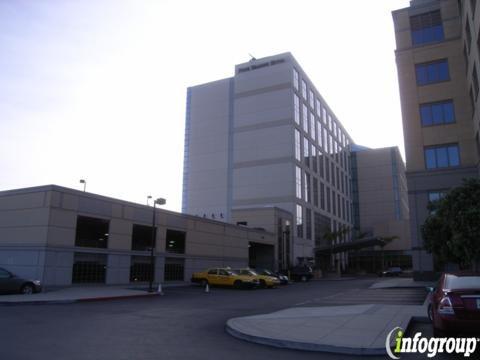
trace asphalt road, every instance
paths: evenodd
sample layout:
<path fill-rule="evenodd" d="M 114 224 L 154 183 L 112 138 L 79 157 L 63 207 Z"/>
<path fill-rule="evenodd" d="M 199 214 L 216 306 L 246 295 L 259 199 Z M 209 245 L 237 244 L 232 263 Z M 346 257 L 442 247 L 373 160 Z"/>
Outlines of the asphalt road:
<path fill-rule="evenodd" d="M 239 290 L 212 288 L 209 294 L 199 287 L 169 288 L 164 297 L 58 305 L 40 305 L 0 306 L 0 359 L 10 360 L 103 359 L 113 360 L 178 359 L 359 359 L 355 356 L 297 351 L 274 348 L 250 343 L 233 338 L 224 331 L 225 322 L 233 317 L 271 312 L 294 306 L 318 306 L 339 303 L 364 303 L 374 298 L 385 303 L 410 303 L 418 301 L 418 291 L 399 297 L 384 291 L 373 293 L 366 289 L 377 279 L 356 279 L 358 280 L 317 281 L 290 285 L 276 289 L 262 290 Z M 385 359 L 385 357 L 368 357 L 372 359 Z"/>

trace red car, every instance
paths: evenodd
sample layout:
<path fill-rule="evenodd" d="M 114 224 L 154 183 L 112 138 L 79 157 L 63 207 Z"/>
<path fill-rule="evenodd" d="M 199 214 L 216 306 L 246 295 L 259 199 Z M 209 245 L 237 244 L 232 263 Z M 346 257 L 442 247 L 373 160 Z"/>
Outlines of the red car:
<path fill-rule="evenodd" d="M 428 314 L 433 326 L 433 332 L 435 337 L 441 337 L 449 335 L 470 334 L 480 334 L 480 274 L 476 273 L 443 273 L 436 288 L 428 288 L 431 292 L 430 304 L 428 308 Z"/>

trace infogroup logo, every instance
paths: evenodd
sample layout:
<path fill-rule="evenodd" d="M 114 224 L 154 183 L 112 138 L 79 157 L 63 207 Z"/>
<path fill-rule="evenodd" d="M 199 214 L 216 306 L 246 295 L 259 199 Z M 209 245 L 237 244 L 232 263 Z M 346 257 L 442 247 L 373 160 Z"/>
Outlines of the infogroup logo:
<path fill-rule="evenodd" d="M 475 352 L 477 345 L 480 339 L 474 337 L 468 338 L 459 338 L 449 337 L 439 338 L 433 337 L 431 338 L 423 337 L 421 332 L 416 333 L 413 337 L 404 337 L 404 331 L 401 327 L 396 327 L 387 335 L 385 344 L 387 353 L 391 359 L 400 359 L 400 354 L 405 353 L 419 353 L 423 354 L 427 353 L 428 358 L 432 358 L 439 353 L 450 353 L 463 354 L 464 357 L 468 357 Z M 391 343 L 394 338 L 394 346 L 392 352 Z"/>

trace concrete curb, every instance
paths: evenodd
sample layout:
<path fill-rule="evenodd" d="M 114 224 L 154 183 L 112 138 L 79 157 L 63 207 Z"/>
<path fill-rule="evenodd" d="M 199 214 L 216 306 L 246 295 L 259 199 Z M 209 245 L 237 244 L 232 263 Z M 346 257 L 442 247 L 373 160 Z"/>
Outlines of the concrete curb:
<path fill-rule="evenodd" d="M 281 348 L 286 348 L 296 350 L 333 353 L 351 355 L 386 355 L 386 350 L 383 346 L 383 348 L 370 349 L 366 348 L 354 348 L 337 346 L 321 344 L 301 342 L 288 340 L 275 339 L 250 335 L 237 331 L 229 325 L 229 319 L 225 327 L 227 333 L 234 337 L 242 340 L 259 344 Z"/>
<path fill-rule="evenodd" d="M 116 300 L 131 299 L 144 298 L 160 296 L 164 294 L 158 293 L 150 293 L 146 294 L 125 295 L 115 296 L 96 297 L 88 298 L 73 299 L 57 300 L 44 300 L 22 301 L 0 301 L 0 306 L 11 306 L 34 305 L 50 305 L 67 304 L 87 302 L 95 302 Z"/>
<path fill-rule="evenodd" d="M 235 318 L 227 321 L 225 327 L 225 331 L 232 336 L 241 340 L 264 345 L 281 348 L 286 348 L 296 350 L 318 352 L 337 353 L 335 354 L 374 356 L 375 355 L 386 355 L 386 351 L 385 347 L 377 348 L 367 348 L 361 347 L 355 348 L 351 347 L 328 345 L 324 344 L 304 342 L 281 339 L 276 339 L 267 337 L 263 337 L 247 334 L 235 329 L 232 325 Z M 418 316 L 411 316 L 404 330 L 407 331 L 413 322 L 430 323 L 428 317 Z"/>

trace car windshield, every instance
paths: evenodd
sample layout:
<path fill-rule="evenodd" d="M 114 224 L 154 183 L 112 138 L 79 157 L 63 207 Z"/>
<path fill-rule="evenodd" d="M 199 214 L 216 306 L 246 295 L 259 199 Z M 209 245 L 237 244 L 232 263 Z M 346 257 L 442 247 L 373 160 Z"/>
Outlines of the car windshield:
<path fill-rule="evenodd" d="M 458 289 L 480 289 L 480 276 L 465 276 L 447 275 L 445 286 L 445 288 L 453 290 Z"/>
<path fill-rule="evenodd" d="M 237 274 L 248 276 L 257 276 L 257 272 L 256 274 L 254 271 L 247 269 L 238 269 L 236 270 L 235 270 Z"/>
<path fill-rule="evenodd" d="M 274 276 L 274 274 L 270 271 L 266 269 L 263 269 L 260 273 L 263 275 Z"/>

